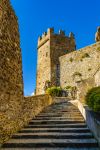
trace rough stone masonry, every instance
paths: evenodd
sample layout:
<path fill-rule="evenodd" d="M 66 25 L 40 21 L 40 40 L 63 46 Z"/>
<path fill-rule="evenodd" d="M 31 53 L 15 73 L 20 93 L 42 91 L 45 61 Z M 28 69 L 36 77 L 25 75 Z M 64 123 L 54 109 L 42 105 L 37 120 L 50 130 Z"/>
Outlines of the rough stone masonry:
<path fill-rule="evenodd" d="M 21 54 L 20 43 L 17 18 L 10 4 L 10 0 L 0 0 L 0 143 L 2 143 L 8 139 L 12 134 L 18 130 L 30 120 L 43 109 L 52 103 L 52 99 L 47 95 L 43 95 L 31 97 L 28 97 L 24 98 L 23 91 L 22 65 Z M 60 67 L 58 65 L 62 65 L 60 69 L 63 70 L 62 76 L 63 78 L 63 72 L 65 76 L 68 76 L 69 70 L 67 66 L 72 66 L 72 64 L 82 63 L 85 67 L 88 61 L 92 65 L 85 68 L 88 70 L 88 78 L 91 73 L 94 74 L 96 70 L 94 68 L 98 69 L 97 68 L 100 63 L 99 61 L 100 59 L 100 42 L 99 42 L 95 45 L 86 48 L 86 52 L 83 50 L 81 51 L 85 52 L 81 54 L 82 59 L 81 60 L 77 60 L 77 58 L 81 52 L 71 52 L 75 50 L 75 45 L 73 36 L 71 33 L 70 37 L 66 37 L 63 31 L 60 31 L 59 35 L 52 33 L 51 35 L 51 33 L 46 35 L 46 32 L 43 36 L 41 40 L 40 38 L 38 45 L 39 53 L 41 53 L 40 57 L 44 58 L 46 59 L 40 60 L 38 70 L 42 67 L 42 74 L 48 67 L 49 66 L 52 83 L 55 84 L 56 78 L 60 79 L 59 78 L 56 71 L 56 67 Z M 45 77 L 43 73 L 40 77 L 39 77 L 39 73 L 41 73 L 41 72 L 38 72 L 38 77 L 41 80 L 37 82 L 40 84 L 43 88 L 44 84 L 42 79 L 44 76 L 45 81 L 49 79 Z M 61 59 L 64 57 L 64 58 L 60 64 L 59 59 L 60 56 L 62 56 Z M 62 55 L 66 54 L 66 50 L 71 53 L 64 56 L 63 57 Z M 38 86 L 40 94 L 42 89 L 40 88 L 41 86 Z M 82 77 L 86 76 L 81 71 Z M 65 77 L 64 81 L 64 84 L 62 83 L 64 86 L 65 82 L 65 78 L 68 82 L 69 78 L 68 81 Z M 91 53 L 87 56 L 87 51 Z M 44 65 L 47 61 L 48 60 L 47 66 Z M 45 41 L 48 36 L 49 35 L 49 39 Z M 50 58 L 52 58 L 50 64 L 49 62 Z M 53 30 L 49 30 L 50 33 Z M 64 65 L 66 69 L 64 71 Z M 46 75 L 49 72 L 48 69 Z M 42 80 L 42 84 L 39 83 Z M 69 57 L 74 57 L 74 59 Z M 58 52 L 57 50 L 59 50 L 59 54 Z M 92 58 L 94 58 L 94 62 L 93 60 Z M 91 62 L 93 62 L 93 66 L 92 64 Z M 42 66 L 43 63 L 44 66 Z M 45 44 L 43 43 L 46 42 Z M 70 64 L 69 62 L 70 59 Z"/>
<path fill-rule="evenodd" d="M 68 86 L 76 86 L 76 82 L 80 82 L 79 81 L 87 79 L 93 77 L 94 75 L 100 67 L 100 42 L 96 42 L 98 43 L 95 43 L 91 45 L 74 52 L 72 52 L 63 56 L 62 56 L 59 58 L 60 62 L 60 84 L 62 88 L 64 88 Z"/>
<path fill-rule="evenodd" d="M 52 87 L 53 86 L 60 86 L 60 68 L 59 57 L 64 55 L 73 51 L 75 51 L 76 47 L 75 39 L 74 38 L 74 34 L 72 33 L 71 32 L 69 36 L 66 36 L 64 31 L 60 30 L 59 33 L 60 34 L 55 33 L 53 28 L 49 28 L 48 31 L 43 34 L 42 37 L 39 37 L 38 42 L 38 53 L 37 68 L 37 72 L 36 89 L 36 95 L 42 94 L 45 93 L 45 85 L 47 81 L 50 81 Z"/>
<path fill-rule="evenodd" d="M 3 132 L 2 133 L 4 134 L 12 130 L 14 130 L 10 128 L 15 127 L 15 123 L 17 127 L 17 122 L 22 108 L 23 96 L 23 89 L 22 70 L 22 64 L 21 55 L 20 42 L 18 28 L 17 18 L 15 15 L 14 11 L 10 5 L 10 4 L 9 0 L 0 0 L 0 134 L 2 130 Z M 7 130 L 8 127 L 8 131 Z"/>
<path fill-rule="evenodd" d="M 23 92 L 23 88 L 22 67 L 22 62 L 21 55 L 20 42 L 17 18 L 10 4 L 10 0 L 0 0 L 0 144 L 3 143 L 8 140 L 10 136 L 12 136 L 13 133 L 17 131 L 25 125 L 43 109 L 52 103 L 52 99 L 47 95 L 42 95 L 33 97 L 24 97 Z"/>

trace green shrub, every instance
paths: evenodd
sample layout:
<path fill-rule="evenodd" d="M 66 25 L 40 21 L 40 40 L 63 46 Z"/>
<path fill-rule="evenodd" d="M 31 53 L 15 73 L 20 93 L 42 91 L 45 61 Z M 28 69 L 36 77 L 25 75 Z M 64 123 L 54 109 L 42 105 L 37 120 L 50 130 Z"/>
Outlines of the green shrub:
<path fill-rule="evenodd" d="M 62 94 L 62 89 L 59 87 L 50 87 L 52 88 L 48 88 L 46 91 L 46 93 L 52 96 L 55 96 L 60 97 Z"/>
<path fill-rule="evenodd" d="M 100 112 L 100 85 L 99 87 L 95 87 L 88 91 L 88 92 L 85 99 L 86 99 L 86 103 L 92 110 L 96 112 Z"/>

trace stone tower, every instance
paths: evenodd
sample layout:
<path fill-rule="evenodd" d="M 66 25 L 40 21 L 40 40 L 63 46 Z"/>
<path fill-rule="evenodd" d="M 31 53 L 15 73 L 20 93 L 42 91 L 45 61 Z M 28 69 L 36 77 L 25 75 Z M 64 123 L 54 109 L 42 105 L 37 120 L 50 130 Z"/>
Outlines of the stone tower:
<path fill-rule="evenodd" d="M 5 120 L 6 118 L 6 122 L 10 125 L 8 125 L 6 130 L 9 130 L 9 127 L 12 131 L 11 126 L 12 122 L 16 122 L 17 119 L 20 114 L 22 101 L 23 101 L 23 88 L 22 69 L 22 64 L 21 55 L 20 42 L 19 35 L 17 18 L 10 4 L 10 1 L 8 0 L 0 0 L 0 116 L 2 116 L 2 120 L 0 120 L 0 128 L 1 130 L 4 126 L 5 124 Z"/>
<path fill-rule="evenodd" d="M 59 33 L 60 34 L 55 34 L 53 28 L 49 28 L 48 31 L 43 34 L 42 37 L 39 37 L 38 42 L 38 54 L 37 69 L 37 73 L 36 90 L 36 95 L 43 94 L 45 91 L 45 85 L 47 81 L 51 83 L 52 86 L 60 86 L 60 68 L 59 57 L 66 54 L 67 53 L 69 53 L 75 50 L 76 48 L 75 40 L 74 37 L 73 33 L 70 33 L 69 37 L 66 36 L 64 31 L 60 30 Z"/>

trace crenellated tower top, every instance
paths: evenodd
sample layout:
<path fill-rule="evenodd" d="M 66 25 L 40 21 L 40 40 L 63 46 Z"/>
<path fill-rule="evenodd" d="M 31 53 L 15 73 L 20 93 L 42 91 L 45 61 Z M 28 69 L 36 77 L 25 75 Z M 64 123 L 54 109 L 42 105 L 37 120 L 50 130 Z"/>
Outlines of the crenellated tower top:
<path fill-rule="evenodd" d="M 56 33 L 54 32 L 54 28 L 48 28 L 48 30 L 41 35 L 43 36 L 39 36 L 38 41 L 38 48 L 42 46 L 44 43 L 45 45 L 45 41 L 46 43 L 49 39 L 50 40 L 51 37 L 54 36 L 65 37 L 69 40 L 74 40 L 74 34 L 72 32 L 68 35 L 70 36 L 66 36 L 65 31 L 61 29 L 60 29 L 58 33 Z"/>

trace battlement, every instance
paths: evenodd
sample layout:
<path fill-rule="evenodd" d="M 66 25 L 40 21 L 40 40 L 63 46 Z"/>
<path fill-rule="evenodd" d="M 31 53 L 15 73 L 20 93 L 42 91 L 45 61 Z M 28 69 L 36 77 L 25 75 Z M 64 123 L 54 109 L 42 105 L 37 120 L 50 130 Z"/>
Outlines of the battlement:
<path fill-rule="evenodd" d="M 64 30 L 62 30 L 60 29 L 58 33 L 55 33 L 54 28 L 48 28 L 48 30 L 41 35 L 43 36 L 39 36 L 38 41 L 38 49 L 40 47 L 49 40 L 50 40 L 51 36 L 54 36 L 52 35 L 56 36 L 67 37 L 65 38 L 72 39 L 73 38 L 74 40 L 74 34 L 71 32 L 68 37 L 67 35 L 66 35 Z"/>
<path fill-rule="evenodd" d="M 43 36 L 39 36 L 38 41 L 40 41 L 46 37 L 46 36 L 56 34 L 54 31 L 54 28 L 48 28 L 47 32 L 45 32 L 41 35 Z M 65 36 L 65 31 L 61 30 L 59 30 L 59 35 L 61 35 Z"/>
<path fill-rule="evenodd" d="M 54 28 L 48 28 L 47 32 L 45 32 L 41 35 L 43 36 L 39 36 L 38 41 L 38 42 L 42 40 L 49 35 L 54 34 Z"/>

